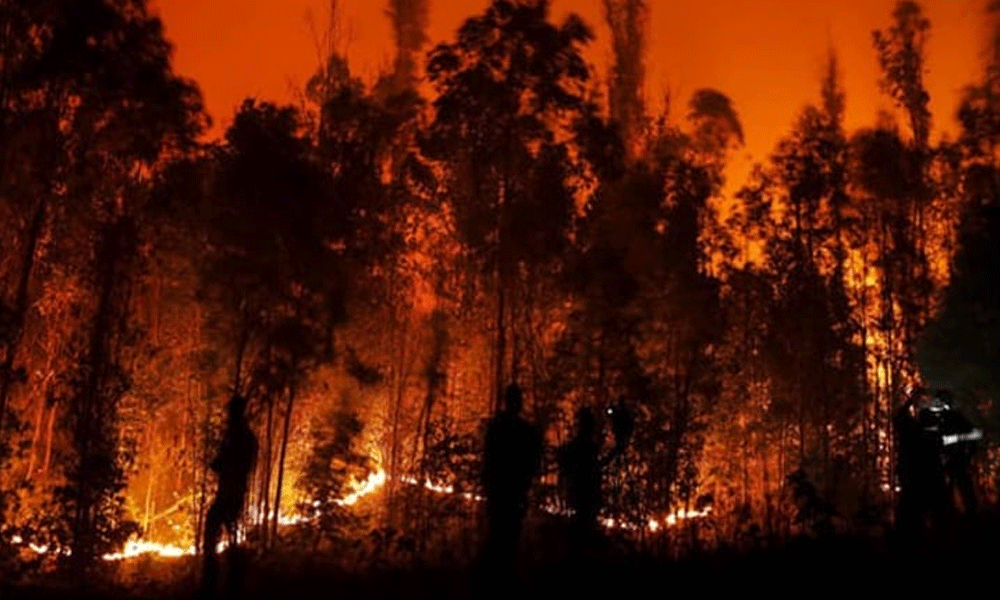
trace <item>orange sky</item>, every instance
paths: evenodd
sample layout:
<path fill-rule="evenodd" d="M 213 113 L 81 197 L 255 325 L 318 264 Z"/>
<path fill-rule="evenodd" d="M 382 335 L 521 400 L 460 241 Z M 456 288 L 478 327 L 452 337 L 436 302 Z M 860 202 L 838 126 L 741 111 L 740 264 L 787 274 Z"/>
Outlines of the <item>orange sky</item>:
<path fill-rule="evenodd" d="M 699 87 L 712 86 L 730 95 L 743 120 L 747 139 L 746 153 L 740 162 L 764 157 L 791 125 L 797 111 L 815 97 L 827 49 L 832 42 L 841 59 L 848 99 L 848 127 L 870 123 L 877 108 L 890 105 L 877 91 L 877 65 L 871 43 L 871 30 L 888 25 L 895 0 L 649 0 L 651 17 L 647 88 L 650 97 L 659 99 L 668 88 L 678 103 Z M 234 108 L 246 96 L 289 101 L 292 87 L 301 85 L 318 63 L 306 15 L 314 13 L 319 23 L 325 23 L 329 0 L 154 0 L 166 25 L 167 36 L 176 44 L 175 66 L 179 72 L 199 81 L 218 132 L 227 124 Z M 983 36 L 982 0 L 923 0 L 923 6 L 932 23 L 927 80 L 938 130 L 953 129 L 956 101 L 963 86 L 978 76 Z M 392 49 L 387 22 L 383 15 L 385 0 L 339 0 L 349 56 L 354 70 L 369 77 L 390 60 Z M 486 0 L 430 0 L 432 13 L 431 38 L 436 42 L 450 37 L 463 19 L 486 6 Z M 602 66 L 610 54 L 597 0 L 552 0 L 556 16 L 572 8 L 594 26 L 598 37 L 590 53 L 592 61 Z"/>

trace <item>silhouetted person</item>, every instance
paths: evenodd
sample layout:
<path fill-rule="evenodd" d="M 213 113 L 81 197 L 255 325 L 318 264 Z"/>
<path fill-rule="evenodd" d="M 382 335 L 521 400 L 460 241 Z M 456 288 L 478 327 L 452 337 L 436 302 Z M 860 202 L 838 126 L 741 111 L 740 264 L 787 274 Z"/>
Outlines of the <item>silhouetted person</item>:
<path fill-rule="evenodd" d="M 612 430 L 615 440 L 615 445 L 610 460 L 623 456 L 627 445 L 633 434 L 635 425 L 635 416 L 632 410 L 627 407 L 621 400 L 607 411 L 611 419 L 612 426 Z"/>
<path fill-rule="evenodd" d="M 942 420 L 944 405 L 939 399 L 924 397 L 918 416 L 918 422 L 920 429 L 920 442 L 921 462 L 924 466 L 921 470 L 924 490 L 923 519 L 930 518 L 933 528 L 939 528 L 952 511 L 954 506 L 949 493 L 944 464 L 944 443 L 942 431 Z"/>
<path fill-rule="evenodd" d="M 907 536 L 915 536 L 927 527 L 928 518 L 936 525 L 946 509 L 945 498 L 944 476 L 941 454 L 941 441 L 935 414 L 930 408 L 929 398 L 924 390 L 916 390 L 896 412 L 893 417 L 893 425 L 896 441 L 897 463 L 896 469 L 900 488 L 897 506 L 896 523 L 900 532 Z"/>
<path fill-rule="evenodd" d="M 210 468 L 216 473 L 218 482 L 215 498 L 207 513 L 205 524 L 203 549 L 205 554 L 202 587 L 202 596 L 210 596 L 215 592 L 219 567 L 216 550 L 223 528 L 228 532 L 231 551 L 235 550 L 237 525 L 243 510 L 250 476 L 255 465 L 258 447 L 257 440 L 250 427 L 245 415 L 247 399 L 241 396 L 234 396 L 228 403 L 228 420 L 218 453 L 210 464 Z M 230 573 L 230 584 L 235 587 L 240 582 Z"/>
<path fill-rule="evenodd" d="M 943 440 L 944 469 L 948 484 L 949 498 L 953 498 L 956 491 L 962 504 L 963 513 L 968 516 L 974 515 L 978 510 L 978 503 L 972 473 L 972 461 L 976 448 L 976 440 L 981 438 L 982 432 L 974 427 L 970 421 L 955 408 L 950 394 L 943 391 L 938 393 L 938 398 L 943 405 L 939 418 L 941 435 Z"/>
<path fill-rule="evenodd" d="M 485 566 L 496 576 L 505 577 L 511 573 L 522 524 L 527 508 L 527 496 L 540 464 L 541 437 L 537 430 L 520 415 L 523 403 L 522 391 L 515 383 L 506 388 L 503 408 L 490 421 L 486 435 L 482 475 L 482 482 L 485 495 L 488 527 L 485 551 Z"/>
<path fill-rule="evenodd" d="M 596 531 L 597 519 L 601 505 L 601 475 L 600 444 L 598 439 L 594 413 L 588 408 L 579 408 L 576 414 L 576 428 L 573 438 L 560 448 L 559 464 L 560 473 L 569 506 L 572 511 L 571 522 L 576 544 L 588 545 L 592 541 Z"/>
<path fill-rule="evenodd" d="M 634 413 L 621 401 L 607 409 L 615 442 L 614 446 L 605 456 L 601 457 L 602 437 L 598 428 L 595 415 L 588 407 L 579 408 L 576 414 L 576 428 L 573 438 L 559 450 L 560 479 L 572 512 L 571 524 L 577 548 L 582 551 L 588 550 L 597 538 L 599 530 L 599 515 L 605 495 L 602 489 L 603 470 L 614 461 L 624 456 L 626 448 L 634 430 Z"/>

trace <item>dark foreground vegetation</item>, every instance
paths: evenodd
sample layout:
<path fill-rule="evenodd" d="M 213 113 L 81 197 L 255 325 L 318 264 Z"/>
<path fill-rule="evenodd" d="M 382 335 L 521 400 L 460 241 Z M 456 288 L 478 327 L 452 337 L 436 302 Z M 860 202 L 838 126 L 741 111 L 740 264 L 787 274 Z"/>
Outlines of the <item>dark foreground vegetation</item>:
<path fill-rule="evenodd" d="M 738 551 L 721 548 L 676 559 L 663 558 L 651 551 L 639 552 L 608 542 L 608 547 L 584 559 L 568 555 L 565 548 L 540 550 L 537 538 L 526 543 L 525 552 L 535 551 L 532 559 L 522 555 L 515 577 L 503 588 L 488 587 L 478 575 L 477 565 L 422 565 L 369 567 L 362 570 L 346 569 L 339 557 L 288 550 L 253 557 L 240 599 L 335 597 L 350 600 L 401 598 L 451 600 L 497 597 L 594 597 L 635 598 L 678 595 L 755 594 L 793 598 L 820 591 L 824 594 L 890 595 L 927 594 L 960 597 L 983 590 L 1000 556 L 996 541 L 1000 535 L 1000 521 L 994 513 L 945 533 L 929 534 L 916 544 L 896 542 L 892 537 L 836 537 L 829 539 L 795 539 L 772 548 Z M 87 593 L 51 585 L 0 588 L 5 598 L 51 600 L 87 599 L 160 600 L 197 598 L 198 563 L 193 559 L 142 558 L 117 566 L 118 585 L 97 586 Z"/>

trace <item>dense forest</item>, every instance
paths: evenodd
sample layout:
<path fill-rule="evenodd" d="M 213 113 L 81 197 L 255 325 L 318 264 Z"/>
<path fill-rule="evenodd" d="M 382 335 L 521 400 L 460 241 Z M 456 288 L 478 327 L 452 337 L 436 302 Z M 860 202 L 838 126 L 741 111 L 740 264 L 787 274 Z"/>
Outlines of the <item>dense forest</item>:
<path fill-rule="evenodd" d="M 1000 259 L 1000 27 L 978 81 L 970 82 L 958 112 L 961 135 L 935 141 L 929 104 L 924 78 L 931 25 L 917 2 L 902 0 L 871 39 L 882 91 L 897 107 L 856 132 L 844 130 L 845 97 L 835 51 L 788 133 L 745 182 L 726 182 L 727 166 L 744 141 L 738 109 L 721 89 L 698 89 L 682 107 L 651 112 L 645 102 L 648 1 L 602 0 L 613 60 L 604 73 L 584 59 L 594 29 L 575 15 L 555 23 L 547 0 L 495 0 L 436 48 L 427 41 L 428 0 L 387 0 L 396 60 L 372 82 L 354 75 L 332 32 L 321 43 L 328 55 L 292 105 L 247 98 L 220 140 L 207 142 L 208 121 L 197 85 L 171 70 L 171 45 L 147 0 L 0 1 L 0 574 L 6 579 L 59 568 L 81 573 L 129 547 L 194 552 L 215 481 L 209 469 L 229 396 L 244 394 L 261 448 L 244 526 L 247 544 L 264 552 L 295 546 L 359 561 L 455 559 L 472 554 L 477 538 L 479 467 L 484 425 L 511 380 L 524 388 L 526 415 L 544 432 L 546 452 L 529 519 L 558 518 L 563 502 L 552 450 L 568 438 L 576 408 L 627 405 L 636 415 L 635 432 L 618 467 L 606 472 L 603 522 L 631 543 L 669 554 L 704 546 L 750 547 L 800 535 L 879 531 L 891 523 L 895 494 L 892 414 L 914 386 L 949 388 L 986 436 L 976 463 L 978 489 L 988 504 L 1000 493 L 1000 298 L 995 277 Z"/>

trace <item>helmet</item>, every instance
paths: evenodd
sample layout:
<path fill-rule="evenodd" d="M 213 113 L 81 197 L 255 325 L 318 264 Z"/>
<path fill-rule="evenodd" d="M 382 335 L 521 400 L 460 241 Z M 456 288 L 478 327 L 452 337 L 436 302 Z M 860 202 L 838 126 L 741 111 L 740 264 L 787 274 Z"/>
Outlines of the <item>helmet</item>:
<path fill-rule="evenodd" d="M 934 400 L 939 404 L 943 406 L 945 411 L 954 407 L 954 397 L 950 390 L 944 389 L 939 389 L 934 391 Z"/>
<path fill-rule="evenodd" d="M 927 403 L 927 409 L 934 413 L 938 413 L 943 412 L 949 409 L 950 407 L 948 403 L 937 397 L 932 397 Z"/>

